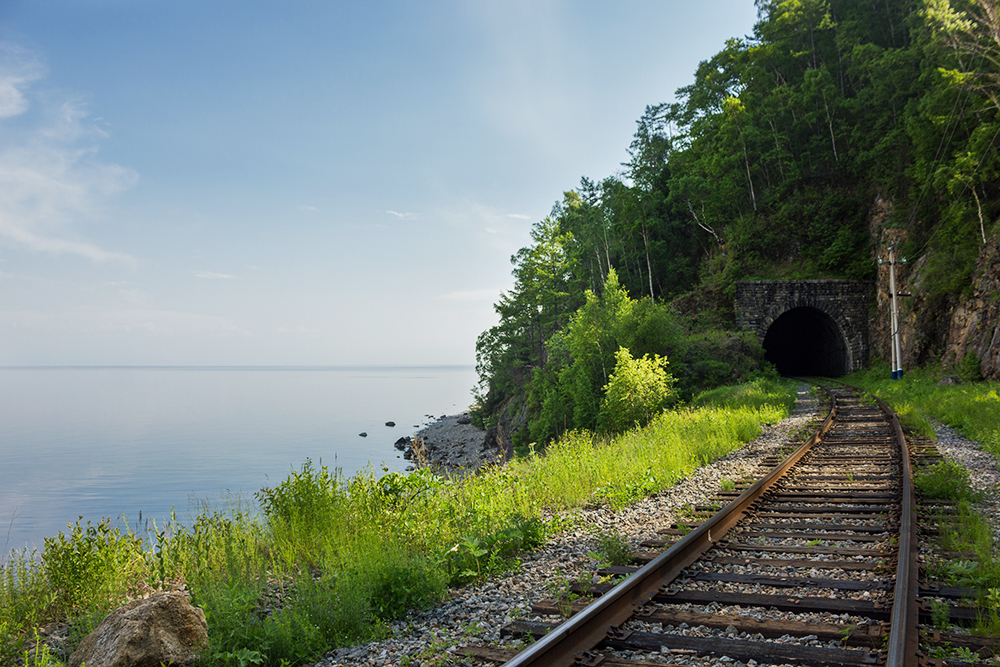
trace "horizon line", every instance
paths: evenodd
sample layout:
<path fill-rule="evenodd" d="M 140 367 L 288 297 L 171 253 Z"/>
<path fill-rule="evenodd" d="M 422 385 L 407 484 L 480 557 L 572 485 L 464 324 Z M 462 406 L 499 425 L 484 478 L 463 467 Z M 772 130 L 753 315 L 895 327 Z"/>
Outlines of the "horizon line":
<path fill-rule="evenodd" d="M 62 364 L 47 365 L 39 364 L 29 365 L 0 365 L 0 370 L 52 370 L 63 369 L 67 370 L 106 369 L 148 369 L 181 370 L 187 369 L 198 370 L 353 370 L 376 369 L 434 369 L 451 368 L 474 369 L 476 364 L 340 364 L 260 365 L 197 365 L 189 364 L 167 365 L 156 365 L 142 364 L 138 365 L 108 364 L 103 365 L 97 364 L 82 365 Z"/>

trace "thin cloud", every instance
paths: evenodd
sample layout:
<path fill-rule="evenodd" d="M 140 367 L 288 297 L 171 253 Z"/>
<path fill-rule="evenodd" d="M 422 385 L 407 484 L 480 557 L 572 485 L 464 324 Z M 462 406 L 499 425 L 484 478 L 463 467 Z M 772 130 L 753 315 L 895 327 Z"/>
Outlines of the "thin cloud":
<path fill-rule="evenodd" d="M 304 205 L 299 205 L 297 208 L 298 211 L 306 213 L 318 211 L 318 208 L 314 206 Z"/>
<path fill-rule="evenodd" d="M 0 242 L 30 251 L 59 255 L 78 255 L 96 262 L 115 261 L 135 265 L 135 259 L 124 253 L 107 250 L 93 243 L 73 238 L 67 229 L 73 222 L 100 217 L 107 199 L 132 185 L 138 177 L 134 170 L 96 160 L 97 141 L 108 135 L 91 122 L 87 122 L 87 113 L 81 101 L 70 99 L 42 103 L 38 109 L 33 109 L 29 90 L 32 83 L 42 78 L 44 71 L 36 58 L 24 50 L 9 44 L 0 44 L 0 120 L 25 116 L 9 133 L 8 140 L 0 150 Z"/>
<path fill-rule="evenodd" d="M 394 216 L 401 219 L 411 219 L 415 218 L 415 214 L 411 212 L 402 213 L 392 210 L 387 210 L 386 213 Z"/>
<path fill-rule="evenodd" d="M 19 115 L 27 110 L 28 103 L 23 90 L 32 82 L 44 77 L 44 68 L 35 56 L 24 50 L 12 44 L 0 44 L 0 92 L 0 119 L 8 118 Z"/>
<path fill-rule="evenodd" d="M 194 313 L 148 309 L 134 309 L 109 312 L 100 315 L 99 328 L 104 330 L 128 332 L 147 332 L 163 334 L 194 333 L 235 333 L 250 335 L 228 318 Z M 87 322 L 80 322 L 85 327 Z M 92 318 L 97 321 L 98 317 Z"/>
<path fill-rule="evenodd" d="M 231 280 L 238 280 L 238 277 L 230 274 L 221 273 L 205 271 L 192 271 L 192 275 L 199 278 L 208 279 Z"/>
<path fill-rule="evenodd" d="M 507 213 L 506 217 L 518 219 L 523 220 L 530 220 L 532 216 L 522 214 Z"/>

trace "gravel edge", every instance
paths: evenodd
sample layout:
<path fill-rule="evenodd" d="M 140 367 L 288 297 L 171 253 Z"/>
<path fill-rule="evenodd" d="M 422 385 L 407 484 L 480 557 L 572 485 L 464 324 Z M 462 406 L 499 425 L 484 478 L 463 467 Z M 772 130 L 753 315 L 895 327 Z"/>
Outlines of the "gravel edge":
<path fill-rule="evenodd" d="M 500 630 L 517 618 L 529 617 L 532 605 L 541 599 L 553 597 L 572 581 L 592 572 L 597 562 L 587 554 L 596 550 L 595 533 L 616 531 L 626 537 L 633 547 L 675 521 L 680 507 L 706 502 L 724 479 L 736 480 L 752 471 L 770 452 L 783 446 L 818 412 L 819 404 L 802 387 L 795 413 L 777 424 L 764 426 L 762 435 L 713 464 L 700 468 L 665 492 L 643 499 L 618 513 L 606 507 L 589 507 L 565 513 L 573 528 L 554 537 L 533 553 L 525 554 L 518 569 L 484 583 L 451 590 L 447 599 L 432 609 L 412 612 L 389 626 L 389 636 L 383 640 L 331 651 L 314 667 L 384 667 L 390 665 L 435 666 L 476 664 L 453 654 L 454 649 L 469 644 L 518 646 L 516 642 L 500 639 Z M 935 424 L 938 448 L 942 455 L 968 469 L 974 489 L 987 492 L 981 509 L 993 524 L 996 536 L 1000 534 L 1000 462 L 978 444 L 946 426 Z M 693 659 L 695 664 L 714 664 L 712 659 Z"/>

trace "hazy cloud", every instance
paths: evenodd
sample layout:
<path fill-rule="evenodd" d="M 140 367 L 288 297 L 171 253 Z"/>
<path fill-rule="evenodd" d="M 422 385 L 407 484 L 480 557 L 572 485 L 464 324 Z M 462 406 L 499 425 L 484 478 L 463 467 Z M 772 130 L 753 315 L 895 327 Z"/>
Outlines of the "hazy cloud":
<path fill-rule="evenodd" d="M 223 273 L 204 271 L 192 271 L 192 275 L 199 278 L 210 279 L 216 279 L 229 280 L 240 279 L 236 276 Z"/>
<path fill-rule="evenodd" d="M 72 223 L 98 216 L 108 198 L 133 184 L 138 179 L 134 170 L 96 160 L 97 141 L 106 134 L 87 119 L 87 114 L 82 102 L 70 99 L 42 103 L 39 109 L 33 109 L 27 92 L 31 83 L 41 78 L 44 71 L 32 55 L 14 46 L 0 44 L 0 120 L 26 115 L 7 135 L 8 140 L 0 150 L 0 241 L 34 252 L 80 255 L 99 262 L 114 260 L 134 264 L 135 260 L 127 254 L 107 250 L 87 241 L 73 238 L 67 229 Z"/>
<path fill-rule="evenodd" d="M 531 216 L 523 214 L 519 214 L 507 213 L 506 217 L 518 219 L 523 220 L 530 220 Z"/>
<path fill-rule="evenodd" d="M 44 75 L 44 68 L 35 56 L 11 44 L 0 44 L 0 120 L 25 113 L 29 105 L 23 91 L 26 86 Z"/>
<path fill-rule="evenodd" d="M 391 210 L 387 210 L 386 213 L 394 216 L 401 219 L 412 219 L 416 216 L 414 213 L 410 212 L 401 213 L 396 211 Z"/>
<path fill-rule="evenodd" d="M 146 309 L 136 309 L 104 313 L 100 316 L 102 329 L 106 330 L 130 332 L 152 332 L 164 334 L 224 332 L 249 334 L 228 318 L 192 313 Z"/>
<path fill-rule="evenodd" d="M 313 206 L 305 205 L 299 205 L 297 208 L 298 211 L 306 213 L 310 212 L 314 212 L 318 210 L 318 208 Z"/>

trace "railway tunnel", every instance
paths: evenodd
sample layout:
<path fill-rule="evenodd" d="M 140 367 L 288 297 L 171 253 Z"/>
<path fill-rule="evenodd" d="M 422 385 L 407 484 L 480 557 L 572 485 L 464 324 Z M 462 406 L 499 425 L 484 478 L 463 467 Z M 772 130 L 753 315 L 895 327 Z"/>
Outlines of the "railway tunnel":
<path fill-rule="evenodd" d="M 864 367 L 869 353 L 868 316 L 875 286 L 869 282 L 844 280 L 801 280 L 767 281 L 737 281 L 735 309 L 739 328 L 755 333 L 763 346 L 766 359 L 774 364 L 783 376 L 804 375 L 838 377 Z"/>
<path fill-rule="evenodd" d="M 768 328 L 763 341 L 766 360 L 774 364 L 780 374 L 784 376 L 812 376 L 839 377 L 851 372 L 850 355 L 847 340 L 835 321 L 821 310 L 810 307 L 795 307 L 780 315 Z"/>

